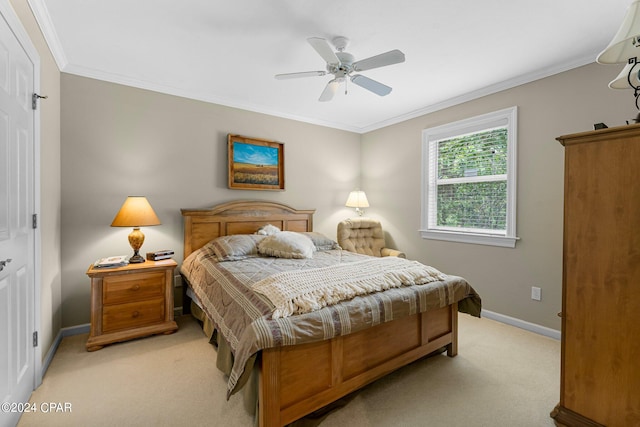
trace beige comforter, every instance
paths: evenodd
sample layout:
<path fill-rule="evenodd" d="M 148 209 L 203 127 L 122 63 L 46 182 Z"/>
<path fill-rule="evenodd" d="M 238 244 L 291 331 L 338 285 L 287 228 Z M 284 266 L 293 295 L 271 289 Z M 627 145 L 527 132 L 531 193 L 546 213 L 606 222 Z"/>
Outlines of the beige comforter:
<path fill-rule="evenodd" d="M 281 318 L 273 318 L 274 306 L 269 298 L 252 290 L 252 285 L 259 281 L 285 271 L 323 268 L 343 264 L 373 260 L 370 257 L 340 250 L 316 252 L 311 259 L 287 259 L 271 257 L 254 257 L 239 261 L 216 262 L 213 253 L 205 247 L 191 254 L 182 264 L 181 271 L 190 284 L 204 311 L 231 347 L 234 357 L 233 365 L 228 382 L 228 395 L 233 394 L 244 371 L 247 360 L 261 349 L 324 340 L 354 332 L 401 317 L 449 305 L 458 301 L 460 310 L 479 317 L 481 304 L 479 296 L 463 278 L 445 275 L 446 279 L 426 284 L 404 286 L 353 298 L 312 312 Z"/>

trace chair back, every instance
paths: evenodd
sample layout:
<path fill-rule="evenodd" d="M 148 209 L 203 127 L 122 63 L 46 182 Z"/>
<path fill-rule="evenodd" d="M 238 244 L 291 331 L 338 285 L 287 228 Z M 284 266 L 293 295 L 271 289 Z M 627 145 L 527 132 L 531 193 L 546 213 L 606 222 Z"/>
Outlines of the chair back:
<path fill-rule="evenodd" d="M 385 245 L 384 233 L 380 222 L 370 218 L 359 217 L 343 220 L 338 224 L 337 233 L 338 244 L 345 250 L 349 251 L 379 257 L 383 256 L 381 252 Z"/>

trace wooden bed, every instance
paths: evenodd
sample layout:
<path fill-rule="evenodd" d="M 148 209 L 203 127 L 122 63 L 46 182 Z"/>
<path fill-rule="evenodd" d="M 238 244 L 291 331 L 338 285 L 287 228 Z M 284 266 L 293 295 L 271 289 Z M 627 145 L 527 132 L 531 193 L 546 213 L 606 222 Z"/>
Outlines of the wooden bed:
<path fill-rule="evenodd" d="M 320 342 L 262 350 L 259 386 L 259 426 L 284 426 L 350 393 L 395 370 L 444 347 L 450 357 L 457 356 L 457 302 L 445 307 L 398 319 L 347 335 Z M 181 209 L 184 220 L 184 258 L 216 237 L 234 234 L 252 234 L 261 226 L 271 224 L 288 231 L 313 231 L 313 215 L 316 210 L 298 210 L 282 204 L 259 201 L 236 201 L 201 210 Z"/>

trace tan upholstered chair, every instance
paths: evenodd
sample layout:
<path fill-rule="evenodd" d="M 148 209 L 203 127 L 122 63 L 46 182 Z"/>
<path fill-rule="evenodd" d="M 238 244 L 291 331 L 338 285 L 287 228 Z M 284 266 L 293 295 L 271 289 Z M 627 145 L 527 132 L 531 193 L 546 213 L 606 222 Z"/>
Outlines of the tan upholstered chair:
<path fill-rule="evenodd" d="M 345 250 L 378 257 L 389 256 L 394 256 L 406 258 L 405 253 L 385 247 L 385 240 L 383 231 L 380 222 L 370 218 L 359 217 L 341 221 L 338 225 L 337 230 L 337 234 L 338 244 Z"/>

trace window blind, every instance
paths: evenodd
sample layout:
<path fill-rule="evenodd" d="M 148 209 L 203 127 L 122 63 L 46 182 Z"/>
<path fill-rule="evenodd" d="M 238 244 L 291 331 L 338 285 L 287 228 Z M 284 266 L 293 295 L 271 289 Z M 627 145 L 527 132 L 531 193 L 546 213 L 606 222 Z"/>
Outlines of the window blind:
<path fill-rule="evenodd" d="M 437 171 L 434 188 L 436 195 L 435 225 L 439 227 L 464 229 L 461 231 L 506 231 L 507 199 L 507 128 L 503 126 L 482 131 L 435 141 L 431 146 L 435 152 L 432 158 L 437 159 Z"/>

